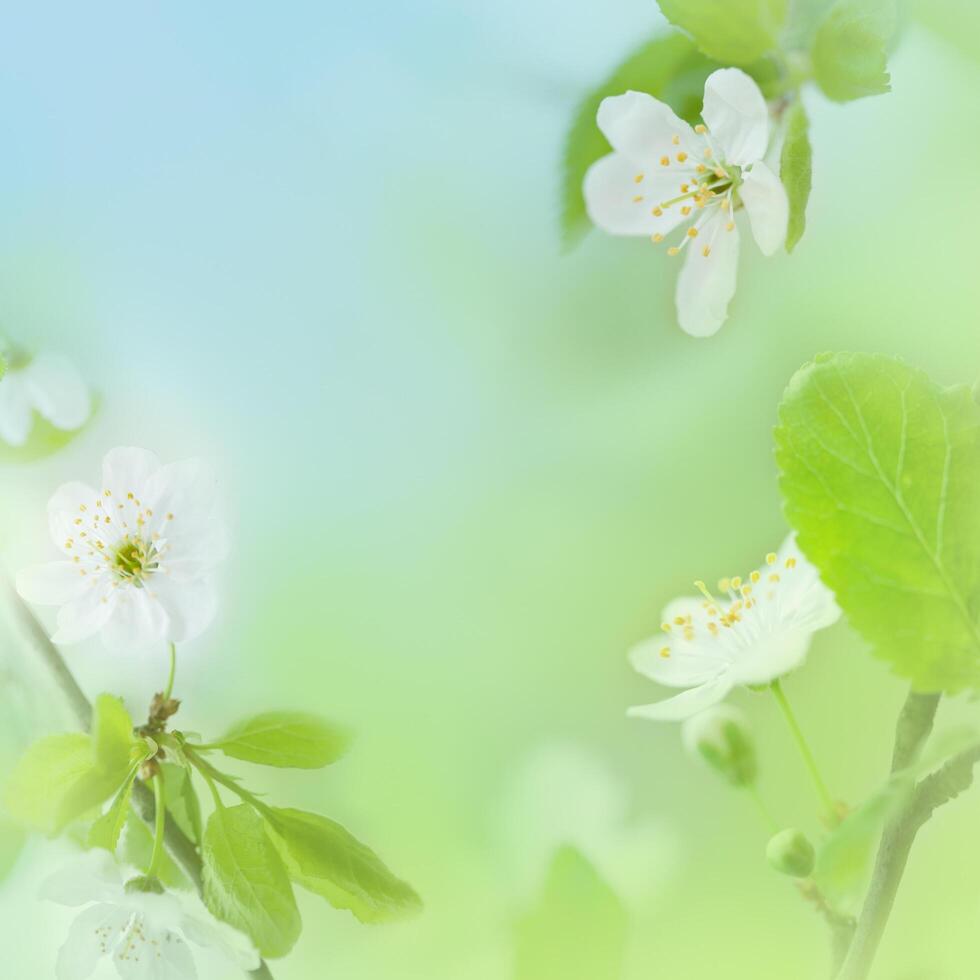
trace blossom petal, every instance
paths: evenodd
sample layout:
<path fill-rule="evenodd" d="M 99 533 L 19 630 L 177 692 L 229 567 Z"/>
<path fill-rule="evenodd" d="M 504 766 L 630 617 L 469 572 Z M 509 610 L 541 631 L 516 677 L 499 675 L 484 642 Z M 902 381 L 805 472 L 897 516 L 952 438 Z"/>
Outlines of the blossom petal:
<path fill-rule="evenodd" d="M 58 627 L 51 639 L 57 644 L 69 644 L 79 642 L 99 631 L 110 618 L 114 609 L 115 592 L 108 583 L 96 580 L 90 584 L 88 591 L 77 599 L 62 606 L 58 613 L 57 620 Z"/>
<path fill-rule="evenodd" d="M 231 926 L 214 919 L 208 921 L 187 915 L 181 922 L 181 930 L 190 941 L 201 947 L 218 950 L 244 970 L 254 970 L 258 968 L 260 960 L 259 954 L 247 936 Z"/>
<path fill-rule="evenodd" d="M 16 588 L 20 596 L 29 602 L 44 605 L 61 605 L 78 599 L 91 586 L 86 577 L 81 574 L 79 566 L 72 562 L 63 561 L 38 565 L 19 571 L 16 576 Z"/>
<path fill-rule="evenodd" d="M 217 595 L 213 582 L 208 579 L 199 579 L 184 584 L 165 575 L 155 575 L 148 587 L 162 605 L 169 621 L 168 638 L 171 642 L 184 642 L 194 638 L 204 631 L 213 619 L 217 609 Z"/>
<path fill-rule="evenodd" d="M 652 170 L 659 166 L 661 157 L 675 155 L 680 150 L 692 155 L 698 152 L 699 144 L 690 125 L 676 115 L 670 107 L 647 93 L 629 91 L 624 94 L 605 98 L 600 104 L 597 115 L 597 125 L 613 148 L 635 164 Z"/>
<path fill-rule="evenodd" d="M 678 185 L 675 177 L 656 176 L 636 184 L 637 167 L 622 154 L 612 153 L 593 164 L 586 175 L 583 188 L 587 211 L 593 224 L 610 234 L 619 235 L 641 235 L 666 234 L 684 220 L 679 208 L 661 209 L 659 204 L 678 195 Z M 659 217 L 653 213 L 654 207 L 663 212 Z"/>
<path fill-rule="evenodd" d="M 71 363 L 59 355 L 43 353 L 34 358 L 22 372 L 27 393 L 35 409 L 55 427 L 64 430 L 74 430 L 80 428 L 87 420 L 91 411 L 91 398 L 80 374 Z"/>
<path fill-rule="evenodd" d="M 96 902 L 109 902 L 119 896 L 123 885 L 119 869 L 105 851 L 92 851 L 46 878 L 39 889 L 39 897 L 62 905 L 75 907 Z"/>
<path fill-rule="evenodd" d="M 675 291 L 680 327 L 692 336 L 703 337 L 713 335 L 727 319 L 729 302 L 735 293 L 739 244 L 738 229 L 726 230 L 729 214 L 720 210 L 703 227 L 698 242 L 703 242 L 711 248 L 706 258 L 701 245 L 691 242 Z"/>
<path fill-rule="evenodd" d="M 124 980 L 196 980 L 198 974 L 188 945 L 176 933 L 163 929 L 156 928 L 144 917 L 133 925 L 133 930 L 139 927 L 139 932 L 132 937 L 125 937 L 134 944 L 129 948 L 126 941 L 118 947 L 113 958 L 117 973 Z"/>
<path fill-rule="evenodd" d="M 744 685 L 767 684 L 783 676 L 802 664 L 808 652 L 813 631 L 790 628 L 785 628 L 766 635 L 760 636 L 744 649 L 741 656 L 734 661 L 733 676 L 735 683 Z"/>
<path fill-rule="evenodd" d="M 32 411 L 28 395 L 19 372 L 9 372 L 0 382 L 0 439 L 13 446 L 21 446 L 26 442 L 32 426 Z"/>
<path fill-rule="evenodd" d="M 660 721 L 681 721 L 722 701 L 732 689 L 734 683 L 727 671 L 700 686 L 691 688 L 679 694 L 656 703 L 628 708 L 628 717 L 636 717 Z"/>
<path fill-rule="evenodd" d="M 133 586 L 124 586 L 115 590 L 115 604 L 111 615 L 102 626 L 101 633 L 104 644 L 110 652 L 126 654 L 142 649 L 168 636 L 169 620 L 163 606 L 158 599 L 153 598 L 146 588 L 137 588 Z"/>
<path fill-rule="evenodd" d="M 131 492 L 138 497 L 144 493 L 144 488 L 150 478 L 161 466 L 159 459 L 152 453 L 146 450 L 134 447 L 120 447 L 110 450 L 104 457 L 102 475 L 102 488 L 109 491 L 121 501 Z"/>
<path fill-rule="evenodd" d="M 786 190 L 777 176 L 765 163 L 757 162 L 744 176 L 738 191 L 749 217 L 753 235 L 762 253 L 767 256 L 771 255 L 785 244 L 789 214 L 789 204 Z"/>
<path fill-rule="evenodd" d="M 716 70 L 706 79 L 702 115 L 713 139 L 717 142 L 726 162 L 740 166 L 746 166 L 762 159 L 767 151 L 769 135 L 769 117 L 766 102 L 756 82 L 744 72 L 735 67 Z"/>
<path fill-rule="evenodd" d="M 666 636 L 661 635 L 648 639 L 631 649 L 628 656 L 631 666 L 639 673 L 664 686 L 686 688 L 700 685 L 717 675 L 728 662 L 699 650 L 686 651 L 675 643 L 672 648 L 666 645 Z"/>
<path fill-rule="evenodd" d="M 112 904 L 98 904 L 81 912 L 72 923 L 66 940 L 59 951 L 55 971 L 57 980 L 85 980 L 92 974 L 102 957 L 114 948 L 128 924 L 131 914 L 128 910 Z"/>
<path fill-rule="evenodd" d="M 67 553 L 74 554 L 71 549 L 66 549 L 66 541 L 77 538 L 81 531 L 90 526 L 95 517 L 96 504 L 100 496 L 96 490 L 89 485 L 76 481 L 61 485 L 55 492 L 48 503 L 48 520 L 50 532 L 56 545 Z M 80 519 L 86 527 L 76 524 Z"/>

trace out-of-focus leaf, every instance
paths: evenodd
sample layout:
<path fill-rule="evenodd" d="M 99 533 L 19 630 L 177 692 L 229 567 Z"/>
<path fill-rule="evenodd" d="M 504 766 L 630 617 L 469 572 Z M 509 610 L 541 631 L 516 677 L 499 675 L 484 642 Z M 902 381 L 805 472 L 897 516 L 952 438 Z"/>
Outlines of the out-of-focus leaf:
<path fill-rule="evenodd" d="M 622 975 L 627 935 L 627 915 L 617 896 L 581 852 L 570 846 L 562 846 L 553 858 L 542 893 L 535 908 L 517 925 L 514 980 L 618 980 Z"/>
<path fill-rule="evenodd" d="M 789 0 L 658 0 L 663 13 L 671 23 L 689 32 L 700 50 L 707 56 L 722 64 L 742 66 L 750 65 L 778 46 L 780 34 L 786 20 Z"/>
<path fill-rule="evenodd" d="M 839 103 L 890 91 L 890 78 L 887 68 L 889 48 L 897 29 L 897 13 L 896 0 L 837 0 L 817 29 L 811 52 L 815 80 L 827 97 Z"/>

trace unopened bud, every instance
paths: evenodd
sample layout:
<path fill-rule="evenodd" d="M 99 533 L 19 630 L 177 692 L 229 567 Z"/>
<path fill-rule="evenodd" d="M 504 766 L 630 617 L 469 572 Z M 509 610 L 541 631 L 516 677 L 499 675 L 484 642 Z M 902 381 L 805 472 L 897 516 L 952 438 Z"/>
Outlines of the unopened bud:
<path fill-rule="evenodd" d="M 794 828 L 788 828 L 774 835 L 767 844 L 766 853 L 769 864 L 780 873 L 796 878 L 806 878 L 812 873 L 815 862 L 815 854 L 814 847 L 802 832 Z"/>
<path fill-rule="evenodd" d="M 754 784 L 757 773 L 756 753 L 748 725 L 741 712 L 727 705 L 718 705 L 696 715 L 684 722 L 683 739 L 688 750 L 702 758 L 714 769 L 720 773 L 734 786 L 747 787 Z"/>
<path fill-rule="evenodd" d="M 143 876 L 139 876 L 131 879 L 125 883 L 124 889 L 126 893 L 140 893 L 163 894 L 165 890 L 162 884 L 156 877 Z"/>
<path fill-rule="evenodd" d="M 155 758 L 150 758 L 141 765 L 139 772 L 139 776 L 142 781 L 148 782 L 160 774 L 160 765 Z"/>

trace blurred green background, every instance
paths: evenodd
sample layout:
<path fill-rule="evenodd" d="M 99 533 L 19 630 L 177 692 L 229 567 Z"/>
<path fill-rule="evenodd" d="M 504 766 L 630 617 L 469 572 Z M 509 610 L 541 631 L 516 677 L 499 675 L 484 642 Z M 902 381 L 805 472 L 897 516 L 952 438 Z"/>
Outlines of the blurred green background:
<path fill-rule="evenodd" d="M 67 479 L 96 480 L 102 453 L 117 444 L 145 445 L 167 459 L 203 454 L 217 460 L 235 531 L 219 623 L 182 651 L 177 685 L 184 727 L 209 733 L 260 707 L 305 707 L 350 723 L 360 736 L 349 758 L 320 774 L 259 772 L 252 781 L 290 804 L 326 809 L 366 840 L 424 895 L 425 915 L 394 927 L 366 927 L 302 894 L 306 933 L 275 977 L 356 980 L 510 980 L 517 922 L 533 907 L 554 845 L 576 839 L 630 912 L 624 978 L 817 978 L 827 974 L 823 924 L 764 863 L 765 832 L 750 804 L 684 755 L 676 727 L 625 720 L 625 707 L 659 695 L 626 666 L 625 649 L 657 628 L 660 607 L 692 581 L 750 569 L 784 537 L 769 436 L 782 388 L 794 370 L 820 349 L 862 349 L 900 355 L 949 383 L 980 375 L 976 231 L 980 206 L 969 179 L 979 148 L 975 14 L 970 4 L 929 4 L 925 23 L 912 21 L 892 64 L 894 93 L 841 107 L 810 97 L 815 172 L 807 235 L 793 256 L 763 260 L 746 247 L 731 319 L 711 341 L 688 339 L 673 322 L 673 264 L 640 242 L 593 235 L 570 256 L 559 255 L 557 221 L 560 141 L 579 97 L 662 23 L 651 0 L 613 4 L 425 0 L 415 5 L 104 4 L 94 9 L 43 4 L 8 10 L 0 40 L 1 118 L 0 325 L 18 343 L 69 353 L 102 396 L 97 420 L 60 454 L 22 466 L 4 462 L 1 523 L 7 571 L 52 556 L 43 509 L 53 488 Z M 980 971 L 980 793 L 940 813 L 918 841 L 875 976 L 897 980 L 961 980 Z M 855 802 L 883 776 L 902 687 L 843 624 L 817 638 L 806 668 L 785 683 L 835 793 Z M 34 841 L 0 888 L 7 976 L 49 978 L 67 918 L 33 898 L 54 851 Z M 763 793 L 782 820 L 818 832 L 813 794 L 770 698 L 737 694 L 759 734 Z M 55 698 L 5 638 L 6 760 L 27 737 L 66 723 Z M 116 690 L 137 713 L 164 681 L 164 652 L 118 664 L 92 642 L 66 652 L 87 691 Z M 946 719 L 975 716 L 976 706 L 960 701 L 943 708 Z"/>

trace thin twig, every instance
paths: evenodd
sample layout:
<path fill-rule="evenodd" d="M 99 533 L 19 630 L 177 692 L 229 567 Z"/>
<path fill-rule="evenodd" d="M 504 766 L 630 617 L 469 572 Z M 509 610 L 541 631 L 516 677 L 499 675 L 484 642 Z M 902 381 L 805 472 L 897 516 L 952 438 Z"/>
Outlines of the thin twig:
<path fill-rule="evenodd" d="M 90 730 L 93 712 L 91 704 L 61 655 L 34 614 L 15 591 L 7 584 L 18 619 L 27 633 L 34 648 L 56 681 L 81 728 Z M 202 893 L 202 862 L 196 846 L 168 814 L 165 821 L 164 843 L 167 850 L 193 884 L 198 893 Z M 156 818 L 154 795 L 144 783 L 138 780 L 134 784 L 132 798 L 141 819 L 153 830 Z M 261 980 L 274 980 L 265 960 L 261 960 L 257 970 L 246 971 L 247 976 Z"/>

